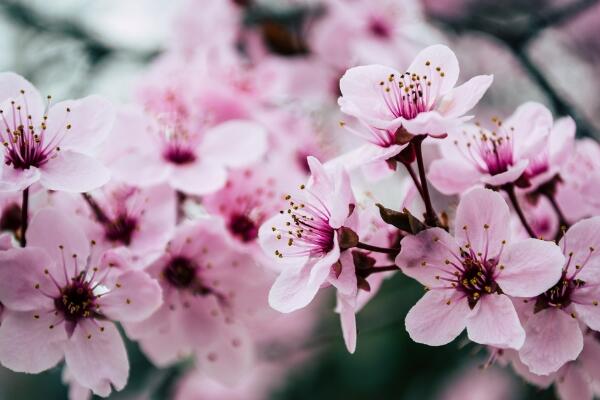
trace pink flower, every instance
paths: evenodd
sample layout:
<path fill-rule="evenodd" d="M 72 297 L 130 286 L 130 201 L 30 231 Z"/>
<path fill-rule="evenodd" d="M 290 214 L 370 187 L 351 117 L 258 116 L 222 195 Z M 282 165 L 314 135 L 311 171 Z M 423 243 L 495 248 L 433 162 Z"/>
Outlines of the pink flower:
<path fill-rule="evenodd" d="M 263 271 L 244 253 L 237 250 L 228 239 L 222 222 L 213 218 L 207 218 L 179 226 L 172 241 L 168 244 L 163 255 L 148 268 L 148 273 L 157 278 L 163 290 L 164 304 L 144 322 L 125 324 L 129 336 L 140 341 L 142 349 L 154 364 L 163 367 L 195 353 L 204 372 L 213 378 L 230 385 L 234 384 L 248 371 L 252 364 L 254 350 L 244 323 L 245 314 L 254 312 L 265 290 Z"/>
<path fill-rule="evenodd" d="M 469 117 L 462 116 L 476 105 L 492 82 L 492 76 L 478 76 L 455 88 L 459 73 L 458 60 L 450 49 L 442 45 L 435 45 L 422 50 L 404 73 L 383 65 L 371 65 L 355 67 L 348 70 L 340 81 L 341 96 L 339 102 L 342 112 L 357 118 L 368 128 L 368 132 L 353 131 L 369 143 L 356 150 L 356 155 L 365 163 L 389 159 L 396 155 L 404 148 L 410 137 L 397 138 L 397 133 L 401 128 L 410 135 L 422 135 L 427 134 L 438 137 L 444 137 L 449 130 L 458 126 Z"/>
<path fill-rule="evenodd" d="M 544 375 L 556 371 L 567 362 L 576 359 L 583 347 L 582 325 L 596 331 L 600 331 L 600 275 L 599 271 L 600 227 L 600 216 L 578 222 L 569 229 L 558 244 L 566 257 L 560 279 L 557 283 L 534 299 L 528 299 L 525 328 L 528 337 L 519 353 L 521 359 L 534 374 Z"/>
<path fill-rule="evenodd" d="M 175 189 L 187 194 L 202 195 L 216 191 L 225 185 L 228 168 L 236 168 L 243 167 L 259 160 L 267 151 L 266 132 L 262 127 L 254 122 L 243 120 L 231 120 L 209 129 L 189 131 L 183 125 L 167 123 L 163 125 L 154 123 L 149 117 L 135 111 L 119 114 L 119 123 L 112 134 L 112 147 L 110 152 L 110 165 L 116 177 L 132 185 L 146 186 L 167 182 Z M 120 145 L 115 148 L 115 143 Z"/>
<path fill-rule="evenodd" d="M 559 248 L 552 243 L 534 239 L 510 242 L 509 209 L 501 195 L 489 190 L 476 188 L 464 195 L 457 209 L 455 223 L 456 230 L 454 238 L 441 228 L 427 229 L 414 236 L 406 236 L 401 243 L 401 251 L 395 261 L 406 275 L 414 278 L 427 287 L 428 291 L 406 316 L 406 327 L 412 339 L 418 342 L 436 346 L 448 343 L 458 336 L 466 327 L 469 339 L 478 343 L 510 348 L 519 349 L 525 341 L 525 335 L 512 302 L 508 296 L 526 297 L 543 293 L 559 280 L 564 259 Z"/>
<path fill-rule="evenodd" d="M 64 358 L 76 382 L 103 397 L 111 393 L 111 385 L 120 390 L 126 385 L 129 367 L 125 347 L 113 321 L 138 321 L 148 317 L 161 303 L 161 293 L 159 285 L 142 271 L 128 270 L 119 257 L 107 252 L 100 258 L 93 251 L 93 247 L 79 227 L 71 223 L 67 216 L 50 209 L 42 209 L 33 218 L 27 234 L 28 248 L 0 251 L 0 301 L 6 307 L 0 329 L 0 362 L 6 367 L 18 372 L 38 373 L 53 367 Z"/>
<path fill-rule="evenodd" d="M 85 192 L 101 186 L 109 180 L 108 170 L 90 154 L 105 138 L 114 121 L 114 112 L 110 103 L 97 96 L 91 96 L 78 100 L 68 100 L 50 106 L 50 98 L 45 103 L 33 85 L 15 73 L 0 73 L 0 139 L 4 145 L 3 149 L 4 159 L 0 166 L 0 191 L 20 191 L 38 182 L 47 189 L 71 192 Z"/>
<path fill-rule="evenodd" d="M 473 365 L 466 368 L 462 368 L 458 373 L 453 373 L 454 376 L 437 398 L 441 400 L 502 400 L 520 398 L 515 380 L 507 372 L 495 367 L 482 369 Z"/>
<path fill-rule="evenodd" d="M 314 297 L 321 286 L 328 281 L 332 266 L 341 257 L 337 230 L 348 224 L 354 208 L 354 197 L 352 193 L 348 174 L 339 168 L 329 172 L 315 157 L 307 157 L 311 172 L 311 177 L 307 186 L 302 185 L 297 199 L 288 194 L 289 207 L 265 222 L 259 229 L 260 244 L 267 255 L 274 257 L 283 265 L 283 270 L 275 282 L 269 294 L 269 302 L 274 309 L 283 312 L 289 312 L 305 307 Z"/>
<path fill-rule="evenodd" d="M 485 129 L 478 125 L 468 125 L 455 132 L 450 139 L 454 143 L 444 142 L 440 147 L 443 157 L 433 161 L 429 170 L 428 177 L 437 190 L 445 194 L 458 194 L 477 184 L 482 185 L 500 186 L 518 181 L 519 185 L 524 186 L 542 183 L 555 175 L 562 164 L 568 159 L 569 145 L 574 133 L 574 124 L 570 118 L 559 120 L 554 128 L 551 113 L 541 104 L 529 102 L 518 107 L 514 114 L 505 121 L 493 118 L 495 126 L 492 130 Z"/>

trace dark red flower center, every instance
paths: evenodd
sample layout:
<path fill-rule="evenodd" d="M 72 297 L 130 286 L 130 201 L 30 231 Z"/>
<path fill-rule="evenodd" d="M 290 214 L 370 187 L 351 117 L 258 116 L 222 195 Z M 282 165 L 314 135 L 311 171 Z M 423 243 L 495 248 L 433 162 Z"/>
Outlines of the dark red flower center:
<path fill-rule="evenodd" d="M 501 292 L 493 277 L 494 272 L 498 261 L 493 259 L 482 261 L 469 254 L 463 254 L 462 271 L 457 271 L 457 289 L 463 292 L 468 298 L 468 302 L 471 309 L 474 308 L 477 303 L 482 296 L 496 292 Z"/>
<path fill-rule="evenodd" d="M 249 242 L 255 240 L 258 236 L 258 227 L 254 221 L 246 215 L 242 214 L 234 214 L 230 219 L 228 227 L 232 234 L 239 238 L 242 242 Z"/>
<path fill-rule="evenodd" d="M 81 278 L 76 278 L 68 285 L 61 289 L 61 296 L 54 299 L 54 304 L 57 311 L 61 312 L 67 321 L 75 322 L 83 318 L 96 317 L 98 316 L 95 311 L 95 302 L 96 298 L 90 285 Z"/>
<path fill-rule="evenodd" d="M 133 218 L 125 215 L 121 215 L 114 220 L 110 222 L 105 225 L 105 236 L 107 240 L 114 242 L 118 242 L 125 245 L 130 245 L 132 240 L 133 234 L 137 228 L 137 221 Z"/>

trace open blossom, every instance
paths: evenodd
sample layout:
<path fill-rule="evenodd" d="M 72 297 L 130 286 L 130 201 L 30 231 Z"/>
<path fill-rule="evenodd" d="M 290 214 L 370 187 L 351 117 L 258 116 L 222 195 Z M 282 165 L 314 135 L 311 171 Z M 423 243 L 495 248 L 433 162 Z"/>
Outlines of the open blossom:
<path fill-rule="evenodd" d="M 49 97 L 45 103 L 33 85 L 20 76 L 13 73 L 0 73 L 0 140 L 3 144 L 2 151 L 3 160 L 0 164 L 0 191 L 21 191 L 38 181 L 45 189 L 72 192 L 85 192 L 101 186 L 109 180 L 108 170 L 90 154 L 106 137 L 114 119 L 114 113 L 111 103 L 97 96 L 91 96 L 78 100 L 68 100 L 51 105 Z"/>
<path fill-rule="evenodd" d="M 572 146 L 575 128 L 572 118 L 559 119 L 554 126 L 550 111 L 541 104 L 529 102 L 518 107 L 514 114 L 505 121 L 493 117 L 494 128 L 489 130 L 477 125 L 468 125 L 455 131 L 440 147 L 443 156 L 431 164 L 428 176 L 434 186 L 444 194 L 459 194 L 476 184 L 496 186 L 517 182 L 521 186 L 538 185 L 554 177 L 561 167 L 568 159 L 569 150 Z"/>
<path fill-rule="evenodd" d="M 510 296 L 529 297 L 543 293 L 559 281 L 564 260 L 559 248 L 552 243 L 534 239 L 527 239 L 510 243 L 509 208 L 499 194 L 489 190 L 476 188 L 464 195 L 460 202 L 456 213 L 454 238 L 441 228 L 432 228 L 404 238 L 401 243 L 401 251 L 396 259 L 396 263 L 406 275 L 414 278 L 427 287 L 428 291 L 409 312 L 406 318 L 406 328 L 413 340 L 430 345 L 442 345 L 448 343 L 458 336 L 466 327 L 469 338 L 474 342 L 501 347 L 519 349 L 525 341 L 525 334 Z"/>
<path fill-rule="evenodd" d="M 246 254 L 236 250 L 226 236 L 225 227 L 215 217 L 187 223 L 177 228 L 174 238 L 167 246 L 163 255 L 147 268 L 148 273 L 157 278 L 163 290 L 164 304 L 149 318 L 143 322 L 126 324 L 126 329 L 130 337 L 139 340 L 143 351 L 157 366 L 166 366 L 195 353 L 199 359 L 200 368 L 208 375 L 226 384 L 233 385 L 248 371 L 253 359 L 253 348 L 243 321 L 247 314 L 254 312 L 265 291 L 263 271 Z"/>
<path fill-rule="evenodd" d="M 568 361 L 575 360 L 583 348 L 583 338 L 582 325 L 596 331 L 600 331 L 600 266 L 599 262 L 600 236 L 600 216 L 578 222 L 569 229 L 559 243 L 565 257 L 560 279 L 557 283 L 534 299 L 529 299 L 525 305 L 528 306 L 525 327 L 527 338 L 519 353 L 521 359 L 533 373 L 544 375 L 555 371 Z"/>
<path fill-rule="evenodd" d="M 131 185 L 148 186 L 165 182 L 175 189 L 187 194 L 202 195 L 216 191 L 225 185 L 227 177 L 227 169 L 243 167 L 257 161 L 265 154 L 267 147 L 266 132 L 259 124 L 245 120 L 231 120 L 210 128 L 191 130 L 176 122 L 160 123 L 138 111 L 130 110 L 118 116 L 118 123 L 112 133 L 111 140 L 112 151 L 108 150 L 109 163 L 116 177 Z M 119 143 L 119 148 L 113 147 Z"/>
<path fill-rule="evenodd" d="M 315 157 L 308 157 L 311 174 L 308 185 L 300 187 L 299 198 L 285 196 L 289 203 L 289 208 L 280 212 L 265 222 L 259 230 L 259 241 L 265 252 L 279 260 L 282 265 L 282 271 L 269 292 L 269 301 L 272 307 L 282 312 L 290 312 L 306 306 L 313 299 L 320 287 L 328 281 L 332 267 L 340 258 L 340 247 L 338 241 L 338 231 L 341 227 L 351 225 L 355 203 L 348 174 L 339 168 L 329 172 Z"/>
<path fill-rule="evenodd" d="M 111 392 L 111 385 L 120 390 L 126 385 L 129 369 L 126 351 L 114 321 L 139 321 L 149 316 L 161 303 L 161 290 L 157 283 L 142 271 L 129 270 L 118 255 L 106 253 L 100 257 L 93 252 L 93 247 L 79 227 L 70 222 L 67 216 L 51 209 L 42 209 L 33 218 L 27 235 L 28 247 L 8 250 L 0 252 L 0 300 L 5 307 L 0 333 L 0 362 L 6 367 L 19 372 L 37 373 L 53 367 L 64 358 L 74 380 L 99 395 L 106 396 Z"/>
<path fill-rule="evenodd" d="M 371 65 L 355 67 L 348 70 L 339 82 L 342 95 L 338 101 L 342 112 L 357 118 L 366 126 L 367 131 L 352 131 L 369 142 L 355 151 L 355 157 L 364 164 L 379 161 L 384 161 L 397 155 L 406 145 L 412 135 L 429 135 L 441 137 L 467 119 L 464 114 L 475 106 L 492 82 L 492 76 L 476 76 L 459 87 L 454 87 L 458 79 L 459 67 L 456 57 L 450 49 L 442 45 L 433 45 L 421 51 L 405 72 L 400 72 L 392 68 L 381 65 Z"/>

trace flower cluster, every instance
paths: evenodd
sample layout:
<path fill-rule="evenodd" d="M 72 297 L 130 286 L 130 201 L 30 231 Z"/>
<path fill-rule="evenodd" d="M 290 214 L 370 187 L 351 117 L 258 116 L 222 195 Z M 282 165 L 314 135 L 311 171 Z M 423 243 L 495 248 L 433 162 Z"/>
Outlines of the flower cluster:
<path fill-rule="evenodd" d="M 431 346 L 447 345 L 462 334 L 490 356 L 487 364 L 510 365 L 517 374 L 540 388 L 554 384 L 563 400 L 591 399 L 600 386 L 600 331 L 600 144 L 575 138 L 576 124 L 568 115 L 556 119 L 542 103 L 526 102 L 506 119 L 477 120 L 473 111 L 493 83 L 492 75 L 474 76 L 459 85 L 459 61 L 447 45 L 418 46 L 408 27 L 422 18 L 420 10 L 391 1 L 331 1 L 325 13 L 306 11 L 304 24 L 312 30 L 302 36 L 271 21 L 244 24 L 245 1 L 202 0 L 203 13 L 195 0 L 176 18 L 175 43 L 154 61 L 138 84 L 132 104 L 115 104 L 99 96 L 59 102 L 41 96 L 33 85 L 15 73 L 0 73 L 0 270 L 0 364 L 16 372 L 39 373 L 60 365 L 72 400 L 109 395 L 126 387 L 130 371 L 126 343 L 135 342 L 155 368 L 181 368 L 185 373 L 176 388 L 175 398 L 262 399 L 310 352 L 304 344 L 314 325 L 319 292 L 335 295 L 343 340 L 350 354 L 358 347 L 357 315 L 390 277 L 417 281 L 426 291 L 405 316 L 405 327 L 412 341 Z M 402 197 L 391 202 L 372 193 L 382 183 L 401 187 Z M 340 44 L 339 33 L 352 39 Z"/>

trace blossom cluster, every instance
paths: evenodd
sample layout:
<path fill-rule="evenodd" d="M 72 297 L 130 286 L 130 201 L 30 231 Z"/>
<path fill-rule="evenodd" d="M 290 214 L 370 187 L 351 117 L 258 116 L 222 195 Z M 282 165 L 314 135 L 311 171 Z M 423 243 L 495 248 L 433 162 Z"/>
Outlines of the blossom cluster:
<path fill-rule="evenodd" d="M 600 145 L 591 139 L 575 139 L 576 123 L 568 116 L 557 118 L 541 103 L 518 104 L 512 116 L 478 120 L 473 110 L 493 84 L 493 75 L 477 75 L 459 84 L 459 60 L 446 45 L 418 46 L 410 39 L 410 23 L 421 21 L 420 11 L 394 2 L 333 1 L 303 41 L 267 22 L 257 31 L 243 24 L 243 2 L 206 1 L 204 13 L 182 12 L 177 20 L 174 45 L 154 61 L 135 89 L 135 101 L 119 105 L 99 96 L 56 102 L 15 72 L 0 73 L 0 139 L 3 145 L 0 175 L 0 364 L 16 372 L 37 373 L 62 365 L 72 400 L 109 395 L 126 387 L 130 368 L 124 338 L 138 343 L 143 353 L 159 369 L 188 362 L 187 374 L 179 383 L 176 398 L 264 398 L 284 374 L 309 354 L 302 344 L 312 331 L 319 292 L 334 293 L 346 350 L 354 354 L 358 344 L 356 315 L 374 297 L 385 280 L 395 275 L 418 281 L 426 291 L 404 318 L 410 339 L 429 346 L 448 345 L 465 331 L 468 339 L 490 355 L 486 365 L 508 366 L 534 386 L 553 386 L 564 400 L 591 399 L 600 386 L 600 205 Z M 401 177 L 402 198 L 393 203 L 377 199 L 369 190 L 394 177 Z M 324 144 L 329 136 L 347 139 L 346 152 Z M 308 52 L 313 57 L 284 59 L 278 54 Z M 314 116 L 317 110 L 328 109 L 325 121 Z M 341 33 L 354 39 L 343 44 L 335 38 Z"/>

